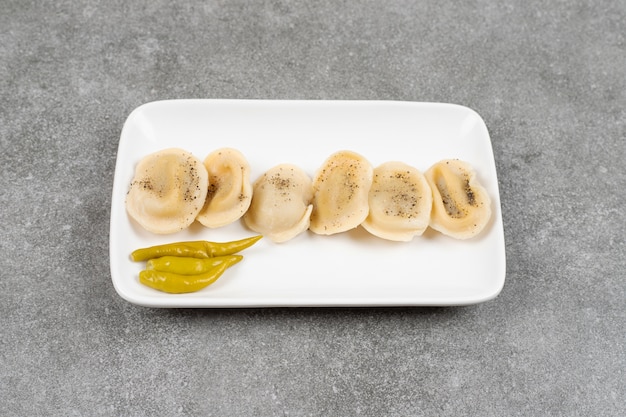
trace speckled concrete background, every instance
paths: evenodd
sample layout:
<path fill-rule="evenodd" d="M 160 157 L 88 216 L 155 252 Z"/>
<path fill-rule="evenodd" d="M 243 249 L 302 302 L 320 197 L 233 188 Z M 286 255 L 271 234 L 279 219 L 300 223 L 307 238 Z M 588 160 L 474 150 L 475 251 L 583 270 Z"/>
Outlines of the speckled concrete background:
<path fill-rule="evenodd" d="M 0 277 L 0 413 L 4 416 L 104 415 L 109 416 L 437 416 L 626 416 L 626 209 L 626 124 L 626 4 L 622 1 L 358 1 L 48 1 L 3 0 L 0 15 Z M 502 294 L 491 302 L 463 308 L 180 310 L 153 310 L 128 304 L 114 292 L 109 273 L 108 238 L 111 188 L 118 141 L 123 122 L 134 107 L 149 101 L 174 98 L 371 99 L 453 102 L 473 108 L 485 119 L 491 134 L 499 176 L 507 249 L 507 280 Z"/>

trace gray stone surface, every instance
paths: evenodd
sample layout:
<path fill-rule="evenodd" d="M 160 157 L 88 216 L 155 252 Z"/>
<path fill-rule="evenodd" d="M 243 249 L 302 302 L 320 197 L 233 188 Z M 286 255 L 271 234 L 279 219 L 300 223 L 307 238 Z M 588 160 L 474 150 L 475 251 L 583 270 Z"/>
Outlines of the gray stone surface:
<path fill-rule="evenodd" d="M 238 415 L 261 416 L 626 416 L 626 173 L 626 2 L 612 1 L 329 1 L 36 1 L 4 0 L 0 2 L 0 286 L 0 414 L 4 416 L 219 416 Z M 494 301 L 463 308 L 156 310 L 129 305 L 114 292 L 109 273 L 108 232 L 113 172 L 121 126 L 132 109 L 145 102 L 174 98 L 369 99 L 453 102 L 473 108 L 485 119 L 491 134 L 499 177 L 506 239 L 507 279 L 503 292 Z"/>

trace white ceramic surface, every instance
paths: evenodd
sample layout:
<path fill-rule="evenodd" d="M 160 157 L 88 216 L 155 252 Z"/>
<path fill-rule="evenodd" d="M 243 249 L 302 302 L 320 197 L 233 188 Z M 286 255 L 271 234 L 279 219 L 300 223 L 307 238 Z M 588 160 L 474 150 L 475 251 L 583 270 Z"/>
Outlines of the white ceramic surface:
<path fill-rule="evenodd" d="M 137 108 L 128 117 L 120 138 L 112 197 L 110 236 L 111 275 L 115 289 L 121 297 L 135 304 L 154 307 L 266 307 L 289 306 L 433 306 L 474 304 L 492 299 L 499 294 L 505 282 L 505 247 L 496 170 L 488 131 L 481 117 L 471 109 L 453 104 L 383 101 L 277 101 L 255 100 L 174 100 L 148 103 Z M 162 293 L 141 285 L 137 277 L 144 264 L 131 262 L 129 255 L 136 248 L 177 241 L 202 239 L 216 241 L 234 240 L 253 235 L 240 221 L 219 229 L 207 229 L 197 224 L 176 234 L 155 235 L 145 231 L 126 215 L 124 200 L 137 163 L 146 154 L 169 147 L 181 147 L 203 159 L 209 152 L 222 147 L 235 147 L 247 157 L 252 169 L 252 180 L 278 163 L 292 163 L 300 166 L 311 176 L 331 153 L 344 149 L 355 151 L 369 159 L 374 166 L 390 160 L 403 161 L 423 171 L 440 159 L 459 158 L 471 163 L 492 199 L 493 218 L 482 234 L 472 240 L 458 241 L 431 230 L 407 243 L 391 242 L 372 236 L 360 227 L 348 232 L 331 236 L 319 236 L 308 231 L 288 242 L 276 244 L 265 238 L 243 253 L 244 260 L 230 269 L 214 284 L 196 293 L 176 295 Z"/>

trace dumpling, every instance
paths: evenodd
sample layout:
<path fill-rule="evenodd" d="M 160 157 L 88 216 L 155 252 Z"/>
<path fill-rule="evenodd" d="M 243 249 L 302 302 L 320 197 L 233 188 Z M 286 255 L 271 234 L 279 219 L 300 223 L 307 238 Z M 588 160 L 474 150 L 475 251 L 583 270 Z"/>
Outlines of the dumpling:
<path fill-rule="evenodd" d="M 368 193 L 372 183 L 373 175 L 373 168 L 369 161 L 359 154 L 349 151 L 340 151 L 329 156 L 316 173 L 313 182 L 314 191 L 313 204 L 313 210 L 311 215 L 310 230 L 316 234 L 329 235 L 346 231 L 355 228 L 361 224 L 368 215 Z"/>
<path fill-rule="evenodd" d="M 424 176 L 419 170 L 404 163 L 392 161 L 383 164 L 375 168 L 372 186 L 369 192 L 369 215 L 361 225 L 373 235 L 393 241 L 410 241 L 415 236 L 421 235 L 429 225 L 432 203 L 432 192 Z"/>
<path fill-rule="evenodd" d="M 205 158 L 204 164 L 209 176 L 208 194 L 205 203 L 197 217 L 198 221 L 206 227 L 215 228 L 227 225 L 241 218 L 250 206 L 252 195 L 252 185 L 250 181 L 250 166 L 243 154 L 232 148 L 223 148 L 212 152 Z"/>
<path fill-rule="evenodd" d="M 177 232 L 186 228 L 191 225 L 205 202 L 208 186 L 208 173 L 200 160 L 188 152 L 177 148 L 170 148 L 153 153 L 143 158 L 136 167 L 135 174 L 126 197 L 126 207 L 128 214 L 144 228 L 151 232 L 159 234 L 167 234 Z"/>
<path fill-rule="evenodd" d="M 253 195 L 251 204 L 243 219 L 244 223 L 251 229 L 266 236 L 275 242 L 284 242 L 293 238 L 308 229 L 312 210 L 313 187 L 311 179 L 303 170 L 296 166 L 288 164 L 281 164 L 270 169 L 257 179 L 253 185 Z"/>
<path fill-rule="evenodd" d="M 431 215 L 430 226 L 439 232 L 457 239 L 466 239 L 474 237 L 482 231 L 489 221 L 491 216 L 491 201 L 486 189 L 479 184 L 474 170 L 469 163 L 454 159 L 448 159 L 436 163 L 426 171 L 425 176 L 431 187 L 433 194 L 433 206 Z"/>

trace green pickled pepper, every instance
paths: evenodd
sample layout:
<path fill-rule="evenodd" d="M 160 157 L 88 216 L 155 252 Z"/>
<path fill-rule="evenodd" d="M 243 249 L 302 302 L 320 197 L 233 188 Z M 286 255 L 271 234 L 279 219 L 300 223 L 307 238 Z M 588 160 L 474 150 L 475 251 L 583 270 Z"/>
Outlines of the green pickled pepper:
<path fill-rule="evenodd" d="M 148 260 L 146 265 L 146 269 L 173 273 L 181 275 L 195 275 L 205 273 L 224 262 L 240 261 L 243 257 L 240 255 L 228 255 L 204 259 L 196 258 L 184 257 L 166 256 Z"/>
<path fill-rule="evenodd" d="M 226 242 L 195 241 L 179 242 L 138 249 L 131 253 L 131 259 L 134 261 L 145 261 L 166 256 L 189 257 L 202 259 L 235 254 L 253 245 L 262 238 L 262 234 L 234 241 Z"/>
<path fill-rule="evenodd" d="M 154 289 L 164 292 L 174 294 L 189 293 L 198 291 L 210 285 L 219 279 L 227 269 L 241 260 L 241 256 L 235 256 L 224 260 L 217 265 L 202 274 L 188 275 L 176 274 L 176 273 L 147 269 L 140 272 L 139 277 L 139 281 L 143 284 Z"/>

